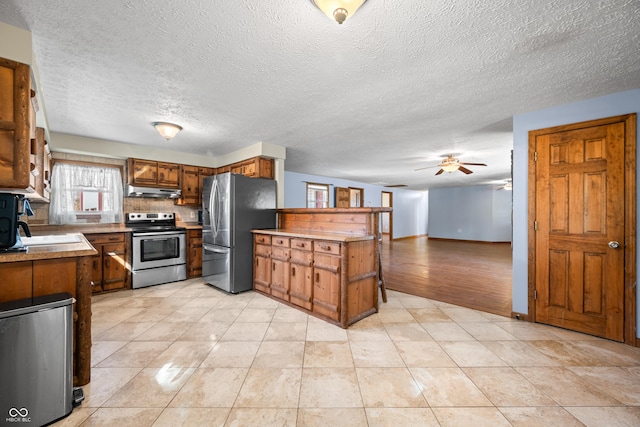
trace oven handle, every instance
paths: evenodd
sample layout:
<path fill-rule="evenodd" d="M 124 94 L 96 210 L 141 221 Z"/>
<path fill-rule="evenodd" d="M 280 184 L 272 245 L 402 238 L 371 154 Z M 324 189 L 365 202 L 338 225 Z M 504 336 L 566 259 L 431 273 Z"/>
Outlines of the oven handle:
<path fill-rule="evenodd" d="M 205 249 L 207 251 L 216 253 L 220 253 L 224 254 L 229 253 L 230 249 L 229 248 L 225 248 L 221 249 L 207 244 L 203 244 L 203 249 Z"/>
<path fill-rule="evenodd" d="M 186 235 L 186 231 L 178 231 L 176 232 L 160 232 L 162 233 L 154 232 L 134 232 L 133 234 L 133 238 L 142 236 L 146 237 L 151 236 L 155 236 L 163 238 L 175 236 Z"/>

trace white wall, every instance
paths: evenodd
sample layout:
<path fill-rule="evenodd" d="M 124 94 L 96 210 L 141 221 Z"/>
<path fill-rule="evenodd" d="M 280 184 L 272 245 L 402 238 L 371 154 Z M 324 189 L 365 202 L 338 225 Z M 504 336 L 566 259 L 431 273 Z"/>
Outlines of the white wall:
<path fill-rule="evenodd" d="M 382 191 L 393 192 L 393 237 L 398 238 L 425 235 L 427 231 L 428 215 L 428 192 L 415 191 L 403 189 L 388 188 L 359 182 L 321 176 L 285 171 L 285 208 L 306 208 L 306 183 L 310 182 L 330 185 L 330 196 L 329 207 L 335 207 L 335 187 L 355 187 L 364 189 L 364 207 L 382 207 Z"/>
<path fill-rule="evenodd" d="M 438 238 L 495 242 L 511 242 L 511 195 L 509 191 L 498 190 L 493 186 L 485 185 L 483 186 L 474 186 L 433 189 L 429 191 L 429 224 L 428 231 L 429 237 Z"/>
<path fill-rule="evenodd" d="M 514 132 L 514 167 L 513 186 L 514 208 L 513 265 L 513 310 L 522 313 L 528 313 L 528 198 L 528 132 L 533 130 L 631 113 L 640 113 L 640 88 L 601 97 L 514 116 L 513 126 Z M 637 310 L 637 336 L 640 337 L 640 310 Z M 636 180 L 637 189 L 640 190 L 640 173 L 637 173 Z M 640 307 L 640 293 L 637 293 L 637 307 Z M 638 233 L 636 247 L 640 247 L 639 239 L 640 233 Z M 638 219 L 637 230 L 640 223 L 640 215 L 636 215 Z M 637 147 L 640 142 L 640 133 L 637 132 L 638 140 Z M 640 270 L 636 259 L 637 270 Z"/>

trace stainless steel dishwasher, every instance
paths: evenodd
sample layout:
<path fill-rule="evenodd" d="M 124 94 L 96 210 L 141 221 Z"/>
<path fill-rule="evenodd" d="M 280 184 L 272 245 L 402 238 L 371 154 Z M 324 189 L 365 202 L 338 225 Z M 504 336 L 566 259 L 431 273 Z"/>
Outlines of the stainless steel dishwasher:
<path fill-rule="evenodd" d="M 74 406 L 83 399 L 82 390 L 73 388 L 72 377 L 72 337 L 73 323 L 72 310 L 73 298 L 68 292 L 1 303 L 0 304 L 0 385 L 0 425 L 26 425 L 39 426 L 51 423 L 70 414 Z"/>

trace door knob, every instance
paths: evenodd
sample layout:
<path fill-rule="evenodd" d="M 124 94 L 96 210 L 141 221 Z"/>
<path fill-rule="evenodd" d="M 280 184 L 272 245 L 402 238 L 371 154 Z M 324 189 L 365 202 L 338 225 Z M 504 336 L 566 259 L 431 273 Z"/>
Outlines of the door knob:
<path fill-rule="evenodd" d="M 610 241 L 608 244 L 609 247 L 613 249 L 617 249 L 621 246 L 620 245 L 618 241 Z"/>

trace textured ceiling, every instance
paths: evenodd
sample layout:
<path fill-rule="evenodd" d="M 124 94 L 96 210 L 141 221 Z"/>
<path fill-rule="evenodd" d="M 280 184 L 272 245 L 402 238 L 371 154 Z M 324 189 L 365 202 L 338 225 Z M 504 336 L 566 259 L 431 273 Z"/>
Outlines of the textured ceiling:
<path fill-rule="evenodd" d="M 414 189 L 485 183 L 509 177 L 512 115 L 640 87 L 640 1 L 546 0 L 531 1 L 429 0 L 370 0 L 341 27 L 322 14 L 309 0 L 1 0 L 0 21 L 31 31 L 51 131 L 165 148 L 167 144 L 149 124 L 153 121 L 172 121 L 185 128 L 170 144 L 186 152 L 218 156 L 262 141 L 287 147 L 286 170 L 381 184 L 408 184 Z M 462 161 L 487 163 L 489 167 L 472 167 L 474 174 L 453 173 L 434 176 L 436 169 L 414 170 L 437 163 L 447 153 L 458 153 Z"/>

